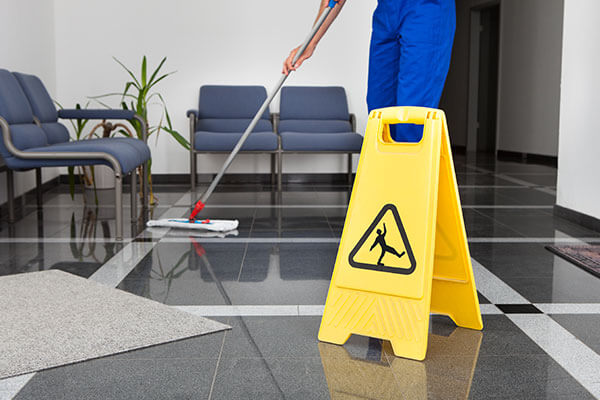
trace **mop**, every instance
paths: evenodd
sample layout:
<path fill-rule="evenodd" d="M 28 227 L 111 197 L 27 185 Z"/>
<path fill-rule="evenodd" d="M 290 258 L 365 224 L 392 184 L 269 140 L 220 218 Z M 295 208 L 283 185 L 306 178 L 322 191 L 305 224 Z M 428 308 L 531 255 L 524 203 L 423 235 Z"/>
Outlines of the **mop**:
<path fill-rule="evenodd" d="M 232 162 L 270 104 L 283 85 L 289 75 L 282 74 L 281 78 L 262 105 L 232 151 L 229 155 L 224 164 L 207 189 L 196 204 L 188 219 L 178 219 L 174 218 L 157 220 L 151 220 L 147 222 L 147 227 L 165 227 L 187 229 L 195 229 L 216 232 L 227 232 L 237 229 L 239 222 L 238 220 L 215 220 L 211 219 L 197 220 L 196 217 L 205 206 L 206 203 Z M 339 0 L 330 0 L 328 5 L 319 17 L 308 36 L 299 49 L 293 60 L 292 65 L 296 63 L 323 24 L 331 11 L 337 4 Z"/>

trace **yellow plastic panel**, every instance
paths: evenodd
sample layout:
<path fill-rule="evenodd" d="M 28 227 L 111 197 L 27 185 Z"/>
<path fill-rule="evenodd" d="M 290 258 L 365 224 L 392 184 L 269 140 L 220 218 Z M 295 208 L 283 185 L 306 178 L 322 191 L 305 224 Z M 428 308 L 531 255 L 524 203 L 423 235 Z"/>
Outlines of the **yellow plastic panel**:
<path fill-rule="evenodd" d="M 457 324 L 481 330 L 481 321 L 452 162 L 444 113 L 439 110 L 415 107 L 394 107 L 373 111 L 369 118 L 357 173 L 319 334 L 319 340 L 342 345 L 352 333 L 389 340 L 396 355 L 419 360 L 424 359 L 427 347 L 427 336 L 433 289 L 440 292 L 434 296 L 435 309 L 450 314 Z M 389 133 L 389 124 L 410 123 L 424 125 L 423 139 L 418 143 L 397 143 L 392 140 Z M 434 255 L 439 266 L 434 268 Z M 443 226 L 436 225 L 438 218 Z"/>

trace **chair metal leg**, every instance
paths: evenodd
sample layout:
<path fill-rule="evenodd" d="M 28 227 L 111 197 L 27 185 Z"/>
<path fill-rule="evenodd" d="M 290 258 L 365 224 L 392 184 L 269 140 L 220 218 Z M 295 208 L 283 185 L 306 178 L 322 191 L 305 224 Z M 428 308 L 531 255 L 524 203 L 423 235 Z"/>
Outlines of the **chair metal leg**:
<path fill-rule="evenodd" d="M 142 207 L 145 211 L 148 207 L 149 198 L 149 164 L 148 166 L 149 161 L 148 161 L 144 163 L 142 170 L 142 181 L 141 185 L 142 191 Z"/>
<path fill-rule="evenodd" d="M 193 151 L 191 151 L 190 157 L 190 171 L 191 187 L 191 191 L 195 193 L 196 187 L 196 171 L 197 165 L 196 167 L 197 161 L 197 155 L 198 154 Z"/>
<path fill-rule="evenodd" d="M 122 175 L 119 171 L 119 173 L 115 173 L 115 211 L 116 233 L 116 240 L 121 241 L 123 238 L 123 227 L 122 190 Z"/>
<path fill-rule="evenodd" d="M 271 161 L 271 185 L 275 185 L 276 183 L 276 153 L 274 153 L 270 155 Z"/>
<path fill-rule="evenodd" d="M 352 186 L 352 179 L 353 155 L 352 153 L 348 153 L 348 164 L 347 179 L 348 185 Z"/>
<path fill-rule="evenodd" d="M 277 154 L 277 189 L 280 193 L 282 190 L 282 158 L 283 154 L 280 150 Z"/>
<path fill-rule="evenodd" d="M 131 197 L 131 219 L 132 223 L 137 220 L 138 215 L 137 210 L 137 171 L 134 169 L 131 173 L 131 181 L 130 185 Z"/>
<path fill-rule="evenodd" d="M 7 173 L 7 194 L 8 218 L 10 223 L 15 223 L 15 213 L 14 206 L 15 208 L 14 199 L 14 172 L 8 168 Z"/>
<path fill-rule="evenodd" d="M 41 168 L 37 168 L 35 169 L 36 179 L 36 196 L 37 204 L 38 208 L 41 208 L 43 203 L 42 184 L 42 179 Z"/>
<path fill-rule="evenodd" d="M 188 115 L 189 122 L 190 144 L 190 170 L 191 192 L 195 194 L 196 186 L 197 158 L 197 154 L 195 150 L 195 143 L 196 121 L 196 115 L 192 114 Z"/>

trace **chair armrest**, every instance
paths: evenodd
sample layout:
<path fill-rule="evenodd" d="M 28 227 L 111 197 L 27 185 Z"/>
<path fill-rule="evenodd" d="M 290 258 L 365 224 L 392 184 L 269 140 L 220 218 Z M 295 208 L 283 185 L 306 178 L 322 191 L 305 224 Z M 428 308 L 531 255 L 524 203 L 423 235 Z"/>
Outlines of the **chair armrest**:
<path fill-rule="evenodd" d="M 278 113 L 272 113 L 271 116 L 271 122 L 273 126 L 273 129 L 274 133 L 278 133 L 280 117 L 280 114 Z"/>
<path fill-rule="evenodd" d="M 8 123 L 4 118 L 0 117 L 0 126 L 2 133 L 4 144 L 9 153 L 18 158 L 27 159 L 37 159 L 48 160 L 65 159 L 69 160 L 78 159 L 101 159 L 107 161 L 115 172 L 115 176 L 121 176 L 122 172 L 120 164 L 116 158 L 110 154 L 102 152 L 36 152 L 19 150 L 12 142 L 10 134 L 10 127 Z"/>
<path fill-rule="evenodd" d="M 355 132 L 356 132 L 357 126 L 356 115 L 352 113 L 350 114 L 350 118 L 349 120 L 351 124 L 352 131 Z"/>
<path fill-rule="evenodd" d="M 62 109 L 58 111 L 58 117 L 65 119 L 115 119 L 130 120 L 134 118 L 135 112 L 130 110 L 110 109 Z"/>
<path fill-rule="evenodd" d="M 58 111 L 58 117 L 64 119 L 116 119 L 132 121 L 133 120 L 137 120 L 140 124 L 142 128 L 142 140 L 147 143 L 148 126 L 142 117 L 130 110 L 114 109 L 62 109 Z"/>
<path fill-rule="evenodd" d="M 187 110 L 186 115 L 189 118 L 192 114 L 197 120 L 199 113 L 199 111 L 194 109 L 189 109 L 191 110 Z"/>

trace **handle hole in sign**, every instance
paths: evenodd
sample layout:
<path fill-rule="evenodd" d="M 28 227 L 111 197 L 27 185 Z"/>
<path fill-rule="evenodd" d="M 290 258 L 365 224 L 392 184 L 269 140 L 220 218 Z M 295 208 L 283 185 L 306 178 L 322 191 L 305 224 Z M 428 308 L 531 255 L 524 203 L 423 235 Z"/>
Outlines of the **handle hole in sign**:
<path fill-rule="evenodd" d="M 382 136 L 384 143 L 395 144 L 419 144 L 423 138 L 424 125 L 420 124 L 406 123 L 400 123 L 398 124 L 384 124 L 384 131 Z"/>

